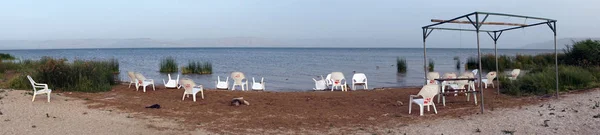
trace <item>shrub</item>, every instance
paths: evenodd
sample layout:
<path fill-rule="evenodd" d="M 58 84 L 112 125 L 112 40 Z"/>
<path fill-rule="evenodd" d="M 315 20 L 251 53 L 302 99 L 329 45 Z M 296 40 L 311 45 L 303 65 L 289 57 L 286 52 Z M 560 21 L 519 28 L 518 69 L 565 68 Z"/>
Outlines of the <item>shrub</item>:
<path fill-rule="evenodd" d="M 397 68 L 397 72 L 400 73 L 406 73 L 407 69 L 406 59 L 402 57 L 398 57 L 397 60 L 397 65 L 396 63 Z"/>
<path fill-rule="evenodd" d="M 212 74 L 212 63 L 208 62 L 190 61 L 187 66 L 183 67 L 182 68 L 182 74 Z"/>
<path fill-rule="evenodd" d="M 599 66 L 600 64 L 600 41 L 596 40 L 597 41 L 593 41 L 590 39 L 578 42 L 574 42 L 573 45 L 567 47 L 564 51 L 565 55 L 565 60 L 566 64 L 572 65 L 585 66 Z"/>
<path fill-rule="evenodd" d="M 2 62 L 4 60 L 14 60 L 15 58 L 15 57 L 9 54 L 1 53 L 0 54 L 0 62 Z"/>
<path fill-rule="evenodd" d="M 428 67 L 428 71 L 431 72 L 435 71 L 434 70 L 435 63 L 433 59 L 429 59 Z"/>
<path fill-rule="evenodd" d="M 555 92 L 556 86 L 555 75 L 555 71 L 554 67 L 547 67 L 540 70 L 533 70 L 529 73 L 514 81 L 511 81 L 503 77 L 498 77 L 501 82 L 504 93 L 515 95 L 528 95 L 533 94 L 537 95 L 544 94 L 551 94 Z M 559 90 L 564 91 L 583 89 L 590 88 L 598 86 L 597 77 L 588 70 L 581 67 L 571 66 L 559 66 L 559 77 L 560 81 Z"/>
<path fill-rule="evenodd" d="M 169 57 L 164 58 L 160 63 L 160 72 L 163 73 L 171 73 L 178 72 L 178 67 L 176 62 L 175 59 L 169 56 Z"/>

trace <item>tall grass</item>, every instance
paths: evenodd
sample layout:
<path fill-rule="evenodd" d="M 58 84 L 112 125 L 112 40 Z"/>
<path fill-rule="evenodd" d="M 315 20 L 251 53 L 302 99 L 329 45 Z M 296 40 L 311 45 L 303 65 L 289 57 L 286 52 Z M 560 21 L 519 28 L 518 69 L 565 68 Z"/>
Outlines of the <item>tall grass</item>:
<path fill-rule="evenodd" d="M 208 62 L 192 61 L 190 61 L 187 66 L 182 67 L 182 74 L 212 74 L 212 63 Z"/>
<path fill-rule="evenodd" d="M 118 59 L 112 58 L 107 62 L 109 62 L 110 68 L 111 71 L 116 74 L 120 73 L 119 67 L 119 63 Z"/>
<path fill-rule="evenodd" d="M 113 71 L 114 64 L 112 60 L 100 61 L 80 60 L 76 60 L 69 64 L 66 59 L 56 59 L 48 57 L 44 57 L 38 61 L 24 61 L 18 64 L 22 67 L 31 68 L 28 70 L 19 70 L 18 75 L 10 80 L 6 86 L 17 89 L 30 89 L 31 87 L 26 77 L 27 75 L 31 75 L 36 82 L 47 83 L 51 89 L 57 89 L 65 91 L 99 92 L 111 90 L 112 86 L 117 84 L 118 77 L 117 79 Z"/>
<path fill-rule="evenodd" d="M 460 57 L 456 56 L 454 58 L 455 62 L 456 60 L 456 65 L 455 66 L 458 71 L 460 68 L 460 64 L 461 66 L 460 62 L 461 64 Z"/>
<path fill-rule="evenodd" d="M 407 66 L 406 59 L 402 57 L 398 57 L 397 60 L 396 67 L 397 65 L 397 72 L 400 73 L 406 73 L 407 69 Z"/>
<path fill-rule="evenodd" d="M 547 53 L 545 54 L 539 54 L 534 56 L 532 55 L 527 55 L 517 54 L 516 56 L 500 55 L 498 57 L 498 71 L 504 71 L 508 69 L 525 69 L 527 70 L 554 65 L 555 61 L 554 58 L 554 54 Z M 486 71 L 496 71 L 496 60 L 494 54 L 485 54 L 481 56 L 482 65 L 482 69 Z M 474 69 L 478 68 L 478 59 L 475 57 L 468 57 L 466 65 L 467 69 Z M 558 54 L 559 62 L 560 64 L 563 58 L 564 59 L 565 54 Z"/>
<path fill-rule="evenodd" d="M 503 93 L 514 95 L 534 95 L 553 94 L 556 88 L 555 71 L 554 66 L 550 66 L 537 70 L 533 70 L 529 73 L 522 77 L 516 80 L 512 81 L 505 78 L 507 77 L 498 77 L 502 85 Z M 600 86 L 598 80 L 599 76 L 594 74 L 589 70 L 585 68 L 581 67 L 573 66 L 566 66 L 562 65 L 564 66 L 559 66 L 559 91 L 565 91 L 574 90 L 591 88 Z"/>
<path fill-rule="evenodd" d="M 10 54 L 0 53 L 0 62 L 2 62 L 4 60 L 13 60 L 16 58 Z"/>
<path fill-rule="evenodd" d="M 175 59 L 174 58 L 169 56 L 169 57 L 164 58 L 160 63 L 160 72 L 163 73 L 173 73 L 178 72 L 178 67 Z"/>
<path fill-rule="evenodd" d="M 433 59 L 429 59 L 428 67 L 428 71 L 431 72 L 433 72 L 435 68 L 435 63 Z"/>

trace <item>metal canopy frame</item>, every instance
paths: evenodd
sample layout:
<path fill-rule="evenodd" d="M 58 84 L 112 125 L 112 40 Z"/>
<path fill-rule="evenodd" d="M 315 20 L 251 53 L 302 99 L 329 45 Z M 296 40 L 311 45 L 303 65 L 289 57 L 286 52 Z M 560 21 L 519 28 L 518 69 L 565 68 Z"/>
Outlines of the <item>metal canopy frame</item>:
<path fill-rule="evenodd" d="M 559 90 L 557 50 L 557 44 L 556 39 L 557 33 L 556 24 L 557 20 L 545 18 L 528 16 L 508 14 L 501 13 L 481 12 L 475 12 L 464 15 L 448 20 L 430 20 L 433 22 L 438 22 L 433 24 L 422 27 L 423 31 L 424 64 L 424 68 L 425 78 L 427 78 L 427 57 L 426 40 L 433 30 L 442 30 L 465 31 L 472 31 L 477 33 L 477 47 L 478 53 L 479 71 L 482 72 L 481 55 L 480 41 L 479 32 L 485 32 L 491 37 L 494 42 L 494 52 L 496 63 L 496 70 L 499 74 L 498 67 L 497 46 L 497 42 L 500 37 L 504 31 L 508 31 L 512 30 L 540 25 L 547 24 L 553 32 L 554 38 L 555 61 L 556 81 L 556 98 L 560 97 L 559 96 Z M 495 30 L 483 30 L 479 28 L 484 25 L 503 25 L 495 22 L 486 24 L 486 19 L 490 16 L 496 16 L 513 17 L 520 18 L 537 20 L 542 22 L 527 24 L 505 24 L 513 26 L 513 27 Z M 474 27 L 474 29 L 450 28 L 440 27 L 436 27 L 439 25 L 449 23 L 461 23 L 465 24 L 465 21 L 457 21 L 464 18 L 469 19 L 467 24 L 471 23 Z M 481 113 L 484 113 L 484 99 L 482 82 L 481 80 L 483 74 L 479 73 L 478 83 L 480 92 L 481 102 L 480 106 L 481 108 Z M 498 94 L 501 92 L 499 87 L 500 83 L 498 80 L 498 85 L 497 90 Z M 484 15 L 482 19 L 480 21 L 480 16 Z M 474 21 L 472 18 L 474 15 Z"/>

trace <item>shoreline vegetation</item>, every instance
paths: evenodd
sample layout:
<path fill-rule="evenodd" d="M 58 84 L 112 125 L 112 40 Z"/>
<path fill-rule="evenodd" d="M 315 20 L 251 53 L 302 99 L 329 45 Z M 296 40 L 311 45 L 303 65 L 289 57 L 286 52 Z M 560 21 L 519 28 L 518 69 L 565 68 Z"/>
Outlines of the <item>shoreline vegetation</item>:
<path fill-rule="evenodd" d="M 1 86 L 8 88 L 28 88 L 29 84 L 25 77 L 27 75 L 31 75 L 36 80 L 49 83 L 53 87 L 68 91 L 84 91 L 95 92 L 106 91 L 116 84 L 118 79 L 114 74 L 119 73 L 119 64 L 118 60 L 114 58 L 107 60 L 76 60 L 69 62 L 65 59 L 57 59 L 46 57 L 39 60 L 24 60 L 14 61 L 14 56 L 7 54 L 1 54 L 1 60 L 12 60 L 3 62 L 0 66 L 0 74 L 9 71 L 16 72 L 16 76 L 11 78 Z M 508 69 L 522 69 L 528 72 L 516 81 L 507 81 L 506 76 L 501 73 L 498 78 L 504 86 L 500 86 L 504 93 L 513 95 L 546 94 L 552 93 L 554 86 L 551 82 L 555 82 L 555 77 L 552 76 L 552 68 L 554 64 L 554 54 L 524 55 L 518 54 L 514 56 L 501 55 L 498 60 L 500 72 L 505 71 Z M 560 67 L 560 78 L 561 83 L 560 90 L 565 91 L 577 89 L 582 89 L 600 86 L 597 79 L 600 78 L 600 41 L 584 40 L 585 41 L 575 42 L 561 53 L 557 56 Z M 212 74 L 212 63 L 208 62 L 194 61 L 190 61 L 187 66 L 181 66 L 181 73 L 186 74 Z M 160 64 L 160 72 L 167 73 L 172 73 L 180 71 L 176 61 L 173 57 L 165 57 Z M 495 67 L 494 55 L 486 54 L 482 58 L 482 67 L 484 71 L 494 71 Z M 397 71 L 401 73 L 406 71 L 406 59 L 397 57 Z M 468 57 L 465 67 L 467 70 L 477 68 L 477 60 L 473 57 Z M 435 64 L 434 59 L 429 59 L 428 69 L 433 72 Z M 455 58 L 458 68 L 460 60 Z"/>

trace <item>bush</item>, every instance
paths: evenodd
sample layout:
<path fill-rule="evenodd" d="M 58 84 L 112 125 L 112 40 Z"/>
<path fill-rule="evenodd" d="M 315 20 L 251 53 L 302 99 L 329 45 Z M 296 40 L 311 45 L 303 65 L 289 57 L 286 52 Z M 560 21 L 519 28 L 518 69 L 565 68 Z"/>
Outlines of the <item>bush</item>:
<path fill-rule="evenodd" d="M 163 73 L 173 73 L 178 72 L 178 67 L 176 62 L 175 59 L 169 56 L 169 57 L 164 58 L 160 63 L 160 72 Z"/>
<path fill-rule="evenodd" d="M 536 95 L 547 94 L 553 94 L 556 88 L 555 71 L 554 67 L 547 67 L 540 70 L 533 70 L 529 73 L 514 81 L 511 81 L 503 77 L 498 77 L 501 82 L 504 93 L 514 95 L 528 95 L 532 94 Z M 599 86 L 597 81 L 597 77 L 588 70 L 581 67 L 571 66 L 559 66 L 559 91 L 566 91 L 591 88 Z"/>
<path fill-rule="evenodd" d="M 183 67 L 182 68 L 182 74 L 212 74 L 212 64 L 209 62 L 190 61 L 187 66 Z"/>
<path fill-rule="evenodd" d="M 590 39 L 578 42 L 574 42 L 574 44 L 570 46 L 569 46 L 564 50 L 565 54 L 565 60 L 566 64 L 572 65 L 585 66 L 600 66 L 600 41 L 596 40 L 597 41 L 593 41 Z"/>
<path fill-rule="evenodd" d="M 435 67 L 434 68 L 435 64 L 435 63 L 433 59 L 429 59 L 429 64 L 428 62 L 429 66 L 428 64 L 428 70 L 429 72 L 433 72 Z"/>
<path fill-rule="evenodd" d="M 465 67 L 467 70 L 470 69 L 478 69 L 478 59 L 473 57 L 469 57 L 467 60 L 467 62 L 465 66 Z"/>
<path fill-rule="evenodd" d="M 0 54 L 0 62 L 2 62 L 4 60 L 14 60 L 15 58 L 15 57 L 9 54 L 1 53 Z"/>
<path fill-rule="evenodd" d="M 406 59 L 402 57 L 403 58 L 399 57 L 397 59 L 397 72 L 400 73 L 406 73 L 407 69 Z"/>

